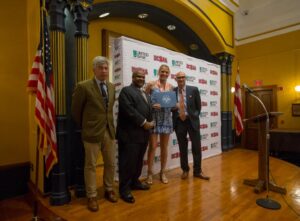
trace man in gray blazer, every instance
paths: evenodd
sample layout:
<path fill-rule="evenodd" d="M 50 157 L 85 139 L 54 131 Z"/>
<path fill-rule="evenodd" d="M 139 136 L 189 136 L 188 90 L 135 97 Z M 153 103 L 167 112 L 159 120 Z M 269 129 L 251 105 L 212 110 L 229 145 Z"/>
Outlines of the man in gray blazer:
<path fill-rule="evenodd" d="M 105 198 L 112 202 L 117 202 L 117 198 L 113 189 L 115 165 L 115 154 L 116 150 L 115 143 L 115 131 L 113 119 L 113 107 L 115 100 L 115 89 L 112 83 L 108 82 L 109 66 L 108 60 L 104 57 L 98 56 L 93 59 L 93 70 L 94 74 L 93 78 L 79 83 L 78 84 L 75 89 L 72 98 L 72 106 L 71 110 L 73 118 L 78 125 L 82 130 L 81 132 L 85 150 L 85 164 L 84 171 L 86 191 L 88 202 L 88 209 L 92 211 L 98 211 L 97 195 L 96 178 L 96 165 L 99 152 L 101 149 L 104 163 L 104 173 L 103 177 L 105 192 Z"/>
<path fill-rule="evenodd" d="M 176 79 L 178 87 L 174 88 L 178 101 L 176 109 L 173 109 L 173 124 L 177 138 L 179 146 L 180 154 L 180 160 L 181 168 L 183 171 L 181 178 L 185 180 L 188 176 L 189 169 L 188 160 L 188 142 L 187 135 L 188 133 L 192 143 L 193 165 L 193 173 L 194 177 L 206 180 L 209 180 L 209 177 L 205 176 L 202 171 L 201 164 L 202 154 L 200 136 L 200 124 L 199 117 L 201 110 L 201 101 L 199 92 L 196 87 L 186 85 L 186 77 L 184 72 L 178 72 L 176 75 Z"/>

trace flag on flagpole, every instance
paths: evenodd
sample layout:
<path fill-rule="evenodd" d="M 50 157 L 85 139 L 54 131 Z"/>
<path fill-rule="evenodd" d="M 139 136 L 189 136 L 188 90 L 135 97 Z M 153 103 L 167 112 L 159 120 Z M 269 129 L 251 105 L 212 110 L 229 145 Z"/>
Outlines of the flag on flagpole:
<path fill-rule="evenodd" d="M 239 68 L 238 66 L 237 72 L 235 84 L 234 102 L 234 109 L 235 123 L 235 127 L 237 136 L 239 136 L 242 132 L 244 128 L 243 126 L 242 117 L 243 117 L 242 104 L 241 88 L 240 81 Z"/>
<path fill-rule="evenodd" d="M 48 176 L 54 164 L 58 162 L 57 153 L 56 122 L 54 93 L 53 76 L 51 59 L 50 48 L 50 44 L 48 28 L 46 18 L 46 9 L 42 8 L 41 19 L 40 41 L 34 60 L 27 84 L 27 87 L 30 92 L 36 95 L 35 106 L 35 118 L 37 122 L 40 132 L 39 136 L 39 143 L 38 145 L 42 151 L 45 158 L 45 167 L 46 175 Z"/>

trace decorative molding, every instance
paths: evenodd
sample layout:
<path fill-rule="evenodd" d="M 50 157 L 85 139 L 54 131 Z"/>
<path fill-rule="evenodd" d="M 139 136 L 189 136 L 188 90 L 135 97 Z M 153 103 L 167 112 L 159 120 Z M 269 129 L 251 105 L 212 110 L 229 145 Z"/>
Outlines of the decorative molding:
<path fill-rule="evenodd" d="M 88 16 L 90 12 L 92 9 L 92 4 L 93 0 L 73 0 L 75 1 L 71 1 L 70 6 L 71 4 L 71 11 L 74 17 L 74 22 L 76 26 L 75 36 L 79 36 L 88 37 Z"/>
<path fill-rule="evenodd" d="M 239 5 L 235 2 L 232 0 L 217 0 L 221 3 L 220 4 L 224 5 L 224 7 L 225 7 L 229 10 L 234 13 L 238 11 L 239 7 Z"/>
<path fill-rule="evenodd" d="M 253 35 L 247 37 L 236 39 L 235 38 L 236 45 L 240 45 L 249 43 L 276 36 L 294 31 L 300 30 L 300 22 L 298 22 L 296 23 L 282 27 L 267 31 Z"/>
<path fill-rule="evenodd" d="M 229 47 L 234 48 L 234 28 L 233 30 L 234 24 L 234 20 L 233 15 L 232 15 L 216 3 L 214 1 L 210 0 L 208 1 L 210 2 L 217 7 L 222 11 L 228 15 L 231 19 L 232 31 L 232 36 L 231 43 L 228 43 L 224 37 L 221 32 L 215 24 L 207 14 L 199 7 L 197 3 L 196 3 L 192 0 L 188 0 L 193 6 L 199 10 L 199 12 L 203 14 L 212 25 L 219 35 L 223 41 L 225 45 Z"/>

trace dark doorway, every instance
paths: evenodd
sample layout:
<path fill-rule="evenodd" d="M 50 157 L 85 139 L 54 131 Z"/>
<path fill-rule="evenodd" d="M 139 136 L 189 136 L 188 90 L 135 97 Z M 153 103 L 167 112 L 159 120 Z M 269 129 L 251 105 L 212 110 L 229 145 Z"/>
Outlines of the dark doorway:
<path fill-rule="evenodd" d="M 276 84 L 271 86 L 265 86 L 252 88 L 254 95 L 258 96 L 262 101 L 265 105 L 268 111 L 277 111 L 277 88 Z M 250 121 L 244 123 L 244 129 L 242 143 L 245 148 L 254 150 L 258 150 L 258 124 Z M 244 111 L 244 118 L 249 118 L 264 113 L 264 110 L 260 103 L 254 98 L 246 91 L 243 91 Z M 274 119 L 270 119 L 270 129 L 277 128 L 277 118 L 272 118 Z"/>

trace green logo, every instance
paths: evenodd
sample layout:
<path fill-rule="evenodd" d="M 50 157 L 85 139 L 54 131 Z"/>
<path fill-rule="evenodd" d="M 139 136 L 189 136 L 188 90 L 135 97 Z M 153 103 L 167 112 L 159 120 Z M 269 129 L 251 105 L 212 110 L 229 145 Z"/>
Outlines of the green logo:
<path fill-rule="evenodd" d="M 217 85 L 217 81 L 213 80 L 210 80 L 210 85 L 212 86 L 216 86 Z"/>
<path fill-rule="evenodd" d="M 210 101 L 210 105 L 211 107 L 215 107 L 217 105 L 217 101 Z"/>
<path fill-rule="evenodd" d="M 213 128 L 217 126 L 217 122 L 211 122 L 210 124 L 211 128 Z"/>
<path fill-rule="evenodd" d="M 204 73 L 208 72 L 207 71 L 207 68 L 203 67 L 199 67 L 199 72 Z"/>

